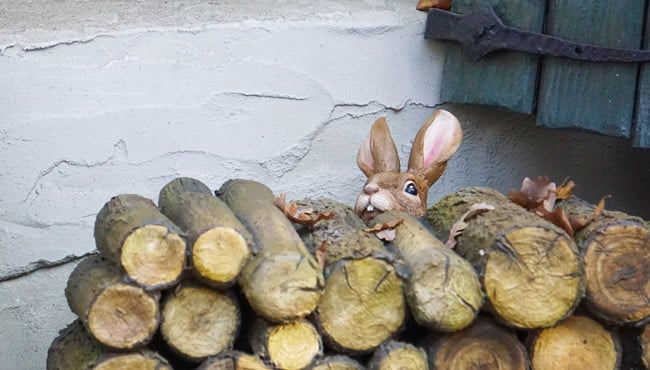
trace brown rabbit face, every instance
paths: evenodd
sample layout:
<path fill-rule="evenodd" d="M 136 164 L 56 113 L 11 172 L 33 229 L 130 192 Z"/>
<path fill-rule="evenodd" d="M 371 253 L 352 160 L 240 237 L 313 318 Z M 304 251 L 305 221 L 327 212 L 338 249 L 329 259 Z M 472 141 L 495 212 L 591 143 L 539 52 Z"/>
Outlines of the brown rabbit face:
<path fill-rule="evenodd" d="M 409 172 L 404 173 L 382 172 L 373 175 L 369 177 L 355 203 L 355 211 L 366 223 L 378 214 L 389 209 L 404 211 L 419 217 L 423 216 L 426 210 L 427 192 L 428 188 L 422 176 Z"/>
<path fill-rule="evenodd" d="M 436 110 L 420 129 L 416 135 L 411 149 L 407 171 L 401 174 L 399 156 L 385 119 L 380 117 L 373 125 L 369 136 L 362 144 L 357 155 L 357 164 L 368 179 L 355 203 L 355 211 L 366 223 L 379 213 L 388 210 L 397 210 L 407 212 L 421 218 L 426 211 L 428 189 L 442 174 L 449 159 L 455 154 L 462 140 L 462 132 L 459 121 L 450 113 L 444 110 Z"/>

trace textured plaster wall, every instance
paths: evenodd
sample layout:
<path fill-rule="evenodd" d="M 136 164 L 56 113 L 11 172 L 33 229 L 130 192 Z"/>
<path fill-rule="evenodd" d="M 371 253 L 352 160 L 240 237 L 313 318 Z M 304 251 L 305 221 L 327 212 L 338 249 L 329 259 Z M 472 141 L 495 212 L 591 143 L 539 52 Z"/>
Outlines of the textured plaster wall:
<path fill-rule="evenodd" d="M 413 135 L 439 102 L 444 46 L 422 39 L 426 14 L 416 11 L 414 1 L 283 1 L 279 2 L 199 1 L 168 2 L 72 1 L 0 1 L 0 251 L 0 363 L 15 369 L 43 369 L 48 345 L 60 330 L 74 319 L 62 295 L 68 275 L 81 257 L 94 251 L 92 228 L 96 213 L 111 196 L 121 193 L 137 193 L 156 199 L 160 187 L 177 176 L 194 176 L 216 189 L 228 178 L 241 177 L 261 181 L 277 192 L 287 192 L 289 198 L 330 197 L 352 204 L 365 179 L 355 165 L 356 151 L 373 120 L 385 114 L 405 162 Z M 486 108 L 445 106 L 460 118 L 466 132 L 463 147 L 429 195 L 432 202 L 449 192 L 471 185 L 493 186 L 502 191 L 518 186 L 524 176 L 549 175 L 558 182 L 570 175 L 580 185 L 579 194 L 594 202 L 604 194 L 613 194 L 612 206 L 650 218 L 649 151 L 631 149 L 629 142 L 585 134 L 536 129 L 531 118 Z"/>

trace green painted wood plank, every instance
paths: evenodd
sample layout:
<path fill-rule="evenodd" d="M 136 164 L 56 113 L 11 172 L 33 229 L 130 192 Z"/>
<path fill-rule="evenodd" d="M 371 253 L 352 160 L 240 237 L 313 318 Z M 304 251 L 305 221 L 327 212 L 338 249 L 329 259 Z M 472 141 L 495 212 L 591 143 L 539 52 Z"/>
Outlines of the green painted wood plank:
<path fill-rule="evenodd" d="M 625 137 L 630 137 L 634 106 L 638 63 L 602 63 L 573 61 L 559 58 L 547 57 L 544 61 L 541 75 L 537 119 L 538 125 L 554 128 L 569 128 L 582 129 L 606 135 Z M 576 41 L 621 48 L 638 49 L 641 44 L 642 28 L 644 20 L 644 0 L 550 0 L 547 18 L 547 33 Z"/>
<path fill-rule="evenodd" d="M 507 51 L 494 53 L 477 61 L 464 53 L 460 45 L 450 43 L 447 47 L 442 80 L 441 97 L 442 102 L 469 103 L 501 107 L 512 111 L 530 114 L 534 111 L 539 57 L 534 55 Z M 542 32 L 546 1 L 534 0 L 489 0 L 496 13 L 506 25 L 535 32 Z M 485 2 L 485 0 L 453 0 L 452 12 L 463 13 Z"/>
<path fill-rule="evenodd" d="M 635 147 L 650 148 L 650 63 L 645 63 L 642 65 L 638 83 L 637 102 L 637 113 L 635 121 L 636 126 L 635 127 L 633 139 L 633 144 Z M 646 20 L 644 49 L 650 49 L 650 11 L 647 10 L 645 21 Z"/>

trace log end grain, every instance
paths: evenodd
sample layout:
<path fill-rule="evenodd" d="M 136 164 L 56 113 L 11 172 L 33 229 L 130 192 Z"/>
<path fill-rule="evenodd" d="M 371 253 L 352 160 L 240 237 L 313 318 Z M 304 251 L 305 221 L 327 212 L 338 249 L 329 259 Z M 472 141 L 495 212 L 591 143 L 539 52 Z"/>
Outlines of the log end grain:
<path fill-rule="evenodd" d="M 240 319 L 239 305 L 233 295 L 228 292 L 221 292 L 196 284 L 189 283 L 181 286 L 171 295 L 165 299 L 162 315 L 161 333 L 164 341 L 175 353 L 192 362 L 200 362 L 225 350 L 231 349 L 239 329 Z"/>
<path fill-rule="evenodd" d="M 95 366 L 92 370 L 122 370 L 127 369 L 150 370 L 173 370 L 171 366 L 159 357 L 160 356 L 144 353 L 136 353 L 115 355 L 115 356 L 108 358 Z"/>
<path fill-rule="evenodd" d="M 212 357 L 204 361 L 196 370 L 270 370 L 270 368 L 264 364 L 260 358 L 256 356 L 238 351 L 226 351 L 214 357 Z"/>
<path fill-rule="evenodd" d="M 650 325 L 645 325 L 639 337 L 639 343 L 641 347 L 641 358 L 642 362 L 646 368 L 650 368 Z"/>
<path fill-rule="evenodd" d="M 184 240 L 176 233 L 169 230 L 166 226 L 152 224 L 137 228 L 127 236 L 122 245 L 120 262 L 127 274 L 133 281 L 146 287 L 166 287 L 172 285 L 179 280 L 185 264 L 186 245 Z"/>
<path fill-rule="evenodd" d="M 431 334 L 423 345 L 426 347 L 430 369 L 491 369 L 514 370 L 526 370 L 530 368 L 526 349 L 513 332 L 496 324 L 487 318 L 480 317 L 473 325 L 463 330 L 452 333 L 442 334 Z"/>
<path fill-rule="evenodd" d="M 551 369 L 555 370 L 570 369 L 619 369 L 621 358 L 620 344 L 617 337 L 597 322 L 589 317 L 574 315 L 552 328 L 544 329 L 533 335 L 529 341 L 529 351 L 533 368 L 537 370 Z"/>
<path fill-rule="evenodd" d="M 266 343 L 266 353 L 269 362 L 278 368 L 285 369 L 303 369 L 311 364 L 318 355 L 323 353 L 322 343 L 321 338 L 313 325 L 309 322 L 305 320 L 300 320 L 290 323 L 277 325 L 273 326 L 269 331 Z"/>
<path fill-rule="evenodd" d="M 150 341 L 159 326 L 159 312 L 157 300 L 140 288 L 135 286 L 124 284 L 117 284 L 108 287 L 99 294 L 87 314 L 88 328 L 98 341 L 113 348 L 124 349 L 136 348 Z"/>
<path fill-rule="evenodd" d="M 373 354 L 368 363 L 368 370 L 387 370 L 398 369 L 421 370 L 429 370 L 426 352 L 421 348 L 406 342 L 390 341 L 381 345 Z"/>
<path fill-rule="evenodd" d="M 257 255 L 244 266 L 239 282 L 248 302 L 255 312 L 272 322 L 286 322 L 307 316 L 315 309 L 321 296 L 324 283 L 322 274 L 319 268 L 312 259 L 306 258 L 304 254 L 292 251 L 287 251 L 278 253 L 266 254 L 262 253 Z"/>
<path fill-rule="evenodd" d="M 208 282 L 224 285 L 229 285 L 233 283 L 250 257 L 251 253 L 246 240 L 239 232 L 230 227 L 214 227 L 200 235 L 194 242 L 192 248 L 192 265 L 195 271 L 200 277 Z"/>
<path fill-rule="evenodd" d="M 359 362 L 349 357 L 342 355 L 330 355 L 317 360 L 308 370 L 361 370 L 366 369 Z"/>
<path fill-rule="evenodd" d="M 483 273 L 483 285 L 492 307 L 501 318 L 518 328 L 529 329 L 551 326 L 570 315 L 577 306 L 584 293 L 583 266 L 582 261 L 577 253 L 574 242 L 566 235 L 554 229 L 541 226 L 527 226 L 507 230 L 498 237 L 490 251 Z"/>
<path fill-rule="evenodd" d="M 645 224 L 630 220 L 604 225 L 590 233 L 589 237 L 585 239 L 581 246 L 583 251 L 585 266 L 585 278 L 587 282 L 585 305 L 589 310 L 603 320 L 620 324 L 639 324 L 647 322 L 650 317 L 650 232 Z"/>
<path fill-rule="evenodd" d="M 406 304 L 403 294 L 403 282 L 396 272 L 393 266 L 384 261 L 373 258 L 345 261 L 340 268 L 333 268 L 327 280 L 325 291 L 316 312 L 317 325 L 329 345 L 345 353 L 364 353 L 372 350 L 397 333 L 403 325 L 406 313 Z"/>

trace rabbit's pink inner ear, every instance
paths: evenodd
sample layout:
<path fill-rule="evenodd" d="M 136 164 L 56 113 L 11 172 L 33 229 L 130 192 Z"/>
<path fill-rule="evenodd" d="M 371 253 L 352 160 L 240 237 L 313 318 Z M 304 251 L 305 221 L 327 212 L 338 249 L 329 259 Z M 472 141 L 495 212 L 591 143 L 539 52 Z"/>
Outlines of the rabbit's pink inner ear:
<path fill-rule="evenodd" d="M 370 140 L 371 140 L 369 135 L 361 145 L 357 155 L 357 165 L 366 176 L 370 176 L 375 173 L 375 166 L 372 154 Z"/>
<path fill-rule="evenodd" d="M 438 110 L 434 116 L 432 121 L 425 130 L 422 144 L 423 166 L 425 168 L 429 167 L 435 163 L 442 163 L 447 161 L 457 152 L 462 140 L 462 130 L 458 121 L 452 114 L 444 110 Z"/>

